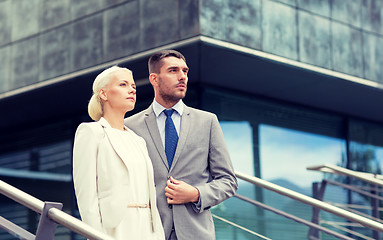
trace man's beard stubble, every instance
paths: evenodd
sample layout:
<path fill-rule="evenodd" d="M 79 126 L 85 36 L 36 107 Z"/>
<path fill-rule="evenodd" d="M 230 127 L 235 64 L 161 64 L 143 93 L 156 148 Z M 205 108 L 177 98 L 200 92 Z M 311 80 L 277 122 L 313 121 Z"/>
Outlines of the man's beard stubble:
<path fill-rule="evenodd" d="M 161 91 L 162 80 L 160 77 L 159 82 L 159 94 L 164 101 L 168 103 L 174 103 L 174 104 L 178 102 L 178 101 L 182 99 L 186 96 L 187 88 L 187 86 L 185 90 L 182 95 L 181 92 L 177 92 L 180 94 L 168 94 L 163 91 Z M 185 84 L 185 86 L 187 85 L 183 82 L 181 83 Z"/>
<path fill-rule="evenodd" d="M 167 94 L 161 91 L 159 91 L 159 93 L 161 97 L 165 102 L 172 103 L 176 103 L 180 100 L 184 98 L 186 95 L 186 90 L 183 95 L 179 94 Z"/>

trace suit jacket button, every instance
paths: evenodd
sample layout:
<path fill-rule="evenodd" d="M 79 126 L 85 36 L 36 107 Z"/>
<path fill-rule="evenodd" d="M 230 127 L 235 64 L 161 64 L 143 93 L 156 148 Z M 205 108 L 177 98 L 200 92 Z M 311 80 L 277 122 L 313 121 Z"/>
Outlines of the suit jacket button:
<path fill-rule="evenodd" d="M 169 209 L 172 209 L 172 205 L 170 204 L 168 205 Z"/>

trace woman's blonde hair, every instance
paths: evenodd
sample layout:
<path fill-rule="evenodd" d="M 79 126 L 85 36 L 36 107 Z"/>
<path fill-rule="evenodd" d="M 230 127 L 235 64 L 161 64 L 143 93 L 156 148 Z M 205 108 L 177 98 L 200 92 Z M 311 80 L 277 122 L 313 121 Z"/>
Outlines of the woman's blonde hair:
<path fill-rule="evenodd" d="M 129 69 L 116 66 L 112 66 L 112 67 L 106 69 L 97 76 L 94 81 L 93 84 L 92 91 L 93 89 L 93 94 L 89 102 L 88 107 L 88 113 L 91 118 L 95 121 L 98 121 L 103 115 L 103 103 L 99 95 L 100 90 L 106 87 L 110 82 L 115 73 L 120 70 L 131 72 Z"/>

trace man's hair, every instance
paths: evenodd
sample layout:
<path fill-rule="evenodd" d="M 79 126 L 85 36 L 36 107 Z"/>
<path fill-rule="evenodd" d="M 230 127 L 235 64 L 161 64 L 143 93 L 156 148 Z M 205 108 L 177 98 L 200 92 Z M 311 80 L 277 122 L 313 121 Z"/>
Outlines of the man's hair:
<path fill-rule="evenodd" d="M 162 66 L 162 59 L 166 58 L 167 57 L 175 57 L 184 60 L 186 63 L 186 60 L 184 56 L 179 52 L 174 50 L 164 50 L 157 52 L 150 57 L 148 62 L 149 74 L 154 73 L 159 73 Z"/>

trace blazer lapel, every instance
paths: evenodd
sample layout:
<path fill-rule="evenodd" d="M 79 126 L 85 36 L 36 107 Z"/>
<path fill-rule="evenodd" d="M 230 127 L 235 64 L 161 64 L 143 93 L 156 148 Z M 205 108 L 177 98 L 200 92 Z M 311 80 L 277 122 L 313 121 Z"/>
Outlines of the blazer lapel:
<path fill-rule="evenodd" d="M 172 166 L 170 170 L 171 171 L 175 165 L 181 153 L 187 139 L 191 123 L 190 118 L 190 110 L 185 104 L 184 107 L 184 111 L 182 115 L 181 121 L 181 125 L 178 143 L 177 146 L 174 158 L 173 159 Z"/>
<path fill-rule="evenodd" d="M 166 156 L 165 151 L 158 128 L 156 117 L 154 112 L 152 106 L 150 106 L 145 114 L 145 122 L 153 142 L 165 166 L 169 169 Z"/>
<path fill-rule="evenodd" d="M 112 147 L 117 154 L 124 163 L 126 167 L 128 167 L 128 163 L 124 156 L 125 156 L 123 153 L 124 149 L 124 145 L 121 144 L 118 137 L 115 136 L 115 133 L 109 123 L 103 118 L 101 118 L 98 122 L 102 125 Z"/>

